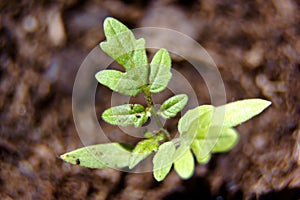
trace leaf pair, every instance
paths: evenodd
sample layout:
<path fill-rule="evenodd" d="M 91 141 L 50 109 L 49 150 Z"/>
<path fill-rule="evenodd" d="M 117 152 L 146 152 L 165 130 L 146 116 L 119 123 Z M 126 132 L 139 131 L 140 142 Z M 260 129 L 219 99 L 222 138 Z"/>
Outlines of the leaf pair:
<path fill-rule="evenodd" d="M 145 109 L 142 105 L 136 104 L 126 104 L 118 106 L 112 107 L 104 111 L 102 115 L 103 120 L 113 125 L 117 125 L 124 126 L 133 125 L 136 127 L 138 127 L 144 124 L 148 119 L 151 115 L 150 109 Z M 174 116 L 183 109 L 183 108 L 186 104 L 188 99 L 187 95 L 183 94 L 182 94 L 171 97 L 167 100 L 161 105 L 160 110 L 158 114 L 167 119 Z"/>
<path fill-rule="evenodd" d="M 151 115 L 150 111 L 144 108 L 142 105 L 138 104 L 126 104 L 118 106 L 112 107 L 106 110 L 102 113 L 102 118 L 107 122 L 114 125 L 126 126 L 130 125 L 134 125 L 135 127 L 139 127 L 146 122 Z"/>
<path fill-rule="evenodd" d="M 157 137 L 152 136 L 151 138 L 143 140 L 136 145 L 132 152 L 132 154 L 129 160 L 129 169 L 131 169 L 133 168 L 144 159 L 149 156 L 152 152 L 156 152 L 157 151 L 159 146 L 159 142 L 163 140 L 163 136 L 159 134 L 155 136 Z"/>
<path fill-rule="evenodd" d="M 95 77 L 102 84 L 119 93 L 131 96 L 135 96 L 141 92 L 147 83 L 148 77 L 148 62 L 146 54 L 145 41 L 144 39 L 140 39 L 136 40 L 131 30 L 130 30 L 123 24 L 117 20 L 109 17 L 104 22 L 104 30 L 107 41 L 100 43 L 101 49 L 126 69 L 124 73 L 114 70 L 104 70 L 97 73 Z M 164 49 L 160 49 L 154 56 L 150 65 L 149 86 L 150 92 L 155 93 L 159 92 L 165 89 L 172 75 L 170 71 L 171 65 L 171 60 L 168 51 Z"/>
<path fill-rule="evenodd" d="M 101 49 L 125 68 L 125 74 L 119 71 L 113 70 L 105 70 L 98 72 L 95 76 L 98 81 L 102 84 L 119 93 L 131 96 L 134 96 L 140 93 L 147 82 L 148 70 L 148 64 L 145 47 L 145 43 L 144 39 L 136 40 L 132 32 L 124 25 L 118 21 L 112 18 L 107 18 L 104 22 L 104 30 L 107 40 L 108 41 L 100 43 Z"/>
<path fill-rule="evenodd" d="M 214 107 L 210 105 L 204 105 L 188 111 L 179 121 L 178 125 L 178 129 L 180 133 L 181 144 L 177 149 L 172 141 L 162 144 L 159 148 L 153 160 L 154 170 L 154 176 L 157 181 L 163 180 L 169 172 L 174 162 L 174 169 L 181 178 L 186 179 L 192 176 L 194 169 L 194 159 L 191 150 L 194 154 L 198 163 L 207 163 L 211 157 L 211 153 L 219 153 L 228 151 L 234 147 L 238 140 L 239 136 L 237 132 L 232 127 L 240 124 L 260 113 L 271 104 L 271 102 L 259 99 L 251 99 L 247 100 L 238 101 L 217 107 Z"/>
<path fill-rule="evenodd" d="M 154 167 L 154 177 L 159 181 L 163 180 L 169 172 L 174 161 L 174 156 L 180 158 L 176 160 L 174 166 L 176 171 L 180 173 L 181 177 L 190 177 L 193 173 L 193 166 L 191 170 L 186 168 L 192 166 L 193 158 L 189 150 L 187 151 L 185 155 L 179 155 L 176 150 L 174 143 L 170 141 L 163 144 L 158 148 L 159 144 L 158 142 L 163 139 L 161 136 L 144 140 L 138 143 L 131 153 L 131 147 L 118 143 L 111 143 L 101 144 L 84 147 L 62 155 L 60 157 L 65 161 L 75 165 L 78 165 L 90 168 L 110 168 L 119 169 L 127 167 L 131 169 L 136 166 L 139 162 L 148 156 L 154 151 L 158 151 L 154 157 L 153 161 Z M 177 153 L 178 156 L 174 155 Z"/>
<path fill-rule="evenodd" d="M 186 148 L 182 146 L 176 149 L 176 147 L 172 140 L 161 145 L 158 150 L 153 159 L 153 169 L 154 177 L 157 181 L 161 181 L 164 180 L 167 175 L 170 171 L 173 164 L 174 162 L 174 168 L 177 173 L 181 178 L 186 179 L 190 178 L 193 175 L 194 171 L 194 158 L 189 148 Z"/>
<path fill-rule="evenodd" d="M 115 70 L 104 70 L 97 73 L 95 77 L 102 84 L 119 93 L 131 96 L 135 96 L 141 92 L 147 83 L 148 74 L 148 70 L 147 63 L 141 66 L 137 65 L 130 68 L 125 67 L 126 71 L 125 73 Z M 172 75 L 170 71 L 171 63 L 171 59 L 166 49 L 160 49 L 155 55 L 152 60 L 150 67 L 149 88 L 150 92 L 155 93 L 159 92 L 165 89 Z"/>
<path fill-rule="evenodd" d="M 234 102 L 218 107 L 214 107 L 210 105 L 204 105 L 188 111 L 179 121 L 178 125 L 178 129 L 181 135 L 182 141 L 181 145 L 190 146 L 199 163 L 204 163 L 208 162 L 211 156 L 210 153 L 219 153 L 228 151 L 234 147 L 239 138 L 238 134 L 232 127 L 240 124 L 259 114 L 272 103 L 268 101 L 259 99 L 249 99 Z"/>

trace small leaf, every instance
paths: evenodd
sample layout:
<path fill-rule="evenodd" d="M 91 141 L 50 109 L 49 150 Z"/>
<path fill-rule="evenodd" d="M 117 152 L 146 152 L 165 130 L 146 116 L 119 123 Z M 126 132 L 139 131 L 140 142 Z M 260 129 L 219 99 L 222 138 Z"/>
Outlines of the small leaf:
<path fill-rule="evenodd" d="M 191 146 L 193 152 L 196 158 L 198 163 L 200 164 L 204 164 L 208 163 L 211 157 L 211 153 L 207 152 L 205 153 L 207 154 L 203 154 L 199 153 L 202 152 L 202 141 L 200 140 L 194 140 L 194 141 Z"/>
<path fill-rule="evenodd" d="M 159 144 L 157 139 L 155 138 L 150 138 L 152 139 L 147 139 L 142 141 L 137 144 L 133 151 L 129 161 L 129 169 L 130 169 L 134 168 L 137 164 L 148 156 L 154 151 L 157 151 Z"/>
<path fill-rule="evenodd" d="M 112 89 L 112 90 L 116 90 L 116 84 L 117 86 L 122 78 L 123 74 L 123 73 L 119 71 L 113 70 L 103 70 L 97 73 L 96 73 L 95 77 L 97 80 L 97 81 L 106 86 Z M 134 84 L 132 85 L 136 85 L 138 84 Z"/>
<path fill-rule="evenodd" d="M 205 160 L 205 159 L 211 152 L 214 153 L 226 152 L 232 149 L 236 144 L 238 140 L 239 136 L 237 132 L 234 129 L 225 127 L 221 127 L 211 126 L 208 130 L 204 131 L 198 131 L 197 137 L 193 142 L 192 146 L 191 147 L 198 161 Z"/>
<path fill-rule="evenodd" d="M 222 124 L 218 124 L 220 125 L 228 127 L 233 127 L 239 125 L 244 122 L 259 114 L 260 113 L 269 106 L 270 106 L 272 102 L 260 99 L 249 99 L 247 100 L 243 100 L 237 101 L 221 106 L 217 107 L 214 115 L 220 116 L 219 122 L 221 123 L 223 119 L 224 120 Z M 224 115 L 224 119 L 222 118 Z"/>
<path fill-rule="evenodd" d="M 153 159 L 153 168 L 154 178 L 158 181 L 162 181 L 166 176 L 169 172 L 172 166 L 173 162 L 173 157 L 176 149 L 174 143 L 171 141 L 161 144 L 159 148 Z"/>
<path fill-rule="evenodd" d="M 138 127 L 145 123 L 147 120 L 150 114 L 142 105 L 136 104 L 126 104 L 118 106 L 112 107 L 104 111 L 102 115 L 103 120 L 113 125 L 117 125 L 124 126 L 133 125 L 137 127 Z"/>
<path fill-rule="evenodd" d="M 190 178 L 193 175 L 194 171 L 194 159 L 192 154 L 189 148 L 185 148 L 185 152 L 181 152 L 180 147 L 176 150 L 175 155 L 174 164 L 174 168 L 177 173 L 181 178 L 186 179 Z"/>
<path fill-rule="evenodd" d="M 95 76 L 98 81 L 102 84 L 108 87 L 112 90 L 120 93 L 123 94 L 131 96 L 135 96 L 141 92 L 143 87 L 146 83 L 147 82 L 142 82 L 146 80 L 146 78 L 142 77 L 143 73 L 140 73 L 142 69 L 140 68 L 134 68 L 125 73 L 120 72 L 115 70 L 103 70 L 98 72 Z"/>
<path fill-rule="evenodd" d="M 154 136 L 153 133 L 149 132 L 145 132 L 144 135 L 145 138 L 149 138 L 148 139 L 153 137 Z"/>
<path fill-rule="evenodd" d="M 180 94 L 175 96 L 174 96 L 168 99 L 161 105 L 159 114 L 163 117 L 167 119 L 168 118 L 176 116 L 177 113 L 180 112 L 187 103 L 188 99 L 188 96 L 184 94 Z"/>
<path fill-rule="evenodd" d="M 146 74 L 148 74 L 148 64 L 145 47 L 145 40 L 143 39 L 136 40 L 131 30 L 130 30 L 123 24 L 119 21 L 113 18 L 109 17 L 105 19 L 103 27 L 107 41 L 100 44 L 101 49 L 114 59 L 125 68 L 126 71 L 136 67 L 143 67 L 144 70 L 141 70 Z"/>
<path fill-rule="evenodd" d="M 188 121 L 189 126 L 185 132 L 182 132 L 180 136 L 181 140 L 181 146 L 183 146 L 190 147 L 193 142 L 200 133 L 206 133 L 210 125 L 210 122 L 212 114 L 211 112 L 201 113 L 200 117 L 193 119 L 193 121 Z"/>
<path fill-rule="evenodd" d="M 127 79 L 133 80 L 137 81 L 140 87 L 146 86 L 147 82 L 147 78 L 148 74 L 144 72 L 146 70 L 141 67 L 136 67 L 134 68 L 129 70 L 124 74 L 124 78 Z"/>
<path fill-rule="evenodd" d="M 183 117 L 181 117 L 178 123 L 178 130 L 180 134 L 186 133 L 189 128 L 191 124 L 192 123 L 193 123 L 195 119 L 199 119 L 200 117 L 206 113 L 212 112 L 214 109 L 214 107 L 210 105 L 204 105 L 197 107 L 186 112 Z M 197 122 L 200 123 L 201 121 Z"/>
<path fill-rule="evenodd" d="M 223 129 L 218 137 L 218 138 L 215 144 L 212 149 L 212 152 L 215 153 L 226 152 L 232 149 L 237 143 L 239 139 L 239 135 L 236 130 L 235 130 L 231 128 L 223 128 Z M 207 136 L 210 137 L 212 136 Z"/>
<path fill-rule="evenodd" d="M 209 160 L 211 152 L 224 152 L 233 148 L 238 140 L 238 133 L 233 129 L 227 128 L 229 127 L 237 125 L 247 120 L 263 111 L 266 107 L 270 105 L 270 102 L 258 99 L 254 99 L 250 100 L 246 100 L 230 103 L 216 108 L 207 105 L 201 106 L 189 111 L 179 120 L 178 127 L 181 137 L 182 144 L 190 145 L 199 163 L 206 162 Z"/>
<path fill-rule="evenodd" d="M 95 77 L 100 83 L 108 87 L 112 90 L 120 93 L 123 94 L 131 96 L 135 96 L 136 95 L 142 91 L 142 87 L 140 85 L 136 80 L 128 79 L 123 75 L 124 73 L 114 70 L 103 70 L 99 72 L 98 72 Z"/>
<path fill-rule="evenodd" d="M 190 146 L 193 142 L 195 139 L 198 132 L 197 133 L 197 129 L 199 125 L 199 119 L 195 119 L 190 125 L 187 131 L 185 132 L 180 135 L 181 143 L 181 147 L 190 148 Z"/>
<path fill-rule="evenodd" d="M 154 56 L 151 62 L 150 67 L 151 68 L 150 72 L 150 76 L 149 80 L 150 84 L 150 92 L 155 93 L 157 93 L 163 90 L 167 87 L 168 83 L 171 78 L 172 75 L 170 71 L 171 67 L 171 59 L 167 50 L 165 49 L 160 49 Z"/>
<path fill-rule="evenodd" d="M 145 47 L 145 40 L 143 39 L 136 40 L 132 32 L 123 24 L 117 20 L 113 18 L 108 17 L 104 22 L 104 31 L 108 41 L 100 43 L 101 49 L 114 59 L 125 68 L 126 72 L 125 73 L 117 72 L 113 70 L 108 70 L 102 71 L 96 74 L 96 77 L 99 82 L 113 90 L 126 95 L 134 96 L 140 93 L 142 89 L 147 82 L 148 70 L 148 64 Z"/>
<path fill-rule="evenodd" d="M 198 162 L 198 163 L 203 164 L 204 164 L 208 163 L 211 157 L 211 155 L 210 151 L 206 151 L 208 150 L 203 148 L 203 142 L 204 144 L 203 140 L 199 140 L 197 139 L 195 140 L 194 140 L 191 146 L 193 152 Z"/>
<path fill-rule="evenodd" d="M 90 168 L 123 168 L 128 166 L 128 161 L 130 157 L 131 153 L 125 145 L 118 143 L 107 143 L 105 144 L 101 144 L 89 146 L 81 148 L 75 150 L 59 156 L 65 161 L 75 165 L 78 165 Z"/>

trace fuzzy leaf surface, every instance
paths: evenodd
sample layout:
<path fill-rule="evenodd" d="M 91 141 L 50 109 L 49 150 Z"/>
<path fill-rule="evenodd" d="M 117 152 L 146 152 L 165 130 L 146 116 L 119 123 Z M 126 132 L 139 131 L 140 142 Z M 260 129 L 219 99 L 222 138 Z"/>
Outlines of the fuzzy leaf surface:
<path fill-rule="evenodd" d="M 153 137 L 154 138 L 147 139 L 142 141 L 137 144 L 132 152 L 132 154 L 129 161 L 129 167 L 130 169 L 134 168 L 137 164 L 150 155 L 153 151 L 157 151 L 159 144 L 157 138 Z"/>
<path fill-rule="evenodd" d="M 172 166 L 173 162 L 173 158 L 176 148 L 175 149 L 175 144 L 171 141 L 167 142 L 166 142 L 159 146 L 159 148 L 153 159 L 153 169 L 154 177 L 157 181 L 161 181 L 166 177 L 170 170 Z"/>
<path fill-rule="evenodd" d="M 167 87 L 168 83 L 172 76 L 170 69 L 171 69 L 171 59 L 169 54 L 167 50 L 165 49 L 160 49 L 154 56 L 151 62 L 150 67 L 150 75 L 149 79 L 150 85 L 150 92 L 155 93 L 161 92 L 163 90 Z"/>
<path fill-rule="evenodd" d="M 138 81 L 132 79 L 125 76 L 124 77 L 124 73 L 114 70 L 104 70 L 102 71 L 101 71 L 96 74 L 96 79 L 102 84 L 108 87 L 112 90 L 120 93 L 123 94 L 131 96 L 135 96 L 136 95 L 142 91 L 142 87 L 139 83 Z"/>
<path fill-rule="evenodd" d="M 182 153 L 181 148 L 178 148 L 175 153 L 174 164 L 174 168 L 177 173 L 181 178 L 186 179 L 190 178 L 193 175 L 194 171 L 194 158 L 189 148 L 184 150 Z"/>
<path fill-rule="evenodd" d="M 181 142 L 181 146 L 185 146 L 186 148 L 190 148 L 190 147 L 194 141 L 198 136 L 201 133 L 206 133 L 210 125 L 211 115 L 212 117 L 212 112 L 208 112 L 210 111 L 201 113 L 199 118 L 192 118 L 193 121 L 187 121 L 187 122 L 189 125 L 185 131 L 180 134 Z"/>
<path fill-rule="evenodd" d="M 226 152 L 230 150 L 237 144 L 239 137 L 238 133 L 232 128 L 210 126 L 208 131 L 199 131 L 196 138 L 193 142 L 191 147 L 199 163 L 202 162 L 206 161 L 206 159 L 210 154 L 211 153 L 217 153 Z"/>
<path fill-rule="evenodd" d="M 91 168 L 123 168 L 128 166 L 128 161 L 130 157 L 131 153 L 128 146 L 118 143 L 108 143 L 104 144 L 101 144 L 89 146 L 77 149 L 73 151 L 64 154 L 60 156 L 63 160 L 72 164 L 86 167 Z"/>
<path fill-rule="evenodd" d="M 145 123 L 150 115 L 150 112 L 146 111 L 146 110 L 142 105 L 136 104 L 126 104 L 118 106 L 112 107 L 106 110 L 102 113 L 102 117 L 106 122 L 111 124 L 114 125 L 126 126 L 131 125 L 138 127 Z"/>
<path fill-rule="evenodd" d="M 145 74 L 148 74 L 148 64 L 145 47 L 145 39 L 140 39 L 136 40 L 131 30 L 130 30 L 123 24 L 119 21 L 113 18 L 109 17 L 105 19 L 103 27 L 104 27 L 104 31 L 107 41 L 99 43 L 102 50 L 124 67 L 126 71 L 136 67 L 142 67 Z"/>
<path fill-rule="evenodd" d="M 199 124 L 201 121 L 200 119 L 204 114 L 212 112 L 214 109 L 214 107 L 210 105 L 203 105 L 198 107 L 197 107 L 186 112 L 183 117 L 181 117 L 178 123 L 178 130 L 180 134 L 187 132 L 191 125 L 197 119 Z M 202 122 L 201 124 L 203 124 Z"/>
<path fill-rule="evenodd" d="M 271 103 L 271 102 L 266 100 L 260 99 L 246 99 L 248 100 L 243 100 L 232 102 L 222 106 L 217 107 L 215 113 L 217 115 L 224 116 L 223 122 L 222 125 L 226 127 L 233 127 L 239 125 L 244 122 L 259 114 L 265 109 L 272 104 Z M 222 122 L 222 117 L 220 117 L 220 122 Z M 219 114 L 223 112 L 225 115 Z"/>
<path fill-rule="evenodd" d="M 104 85 L 108 87 L 112 90 L 120 93 L 123 94 L 131 96 L 135 96 L 141 92 L 143 88 L 146 83 L 147 77 L 145 77 L 142 71 L 144 70 L 140 67 L 131 69 L 127 72 L 123 73 L 119 71 L 115 70 L 103 70 L 98 72 L 95 76 L 98 81 L 99 82 Z"/>
<path fill-rule="evenodd" d="M 161 105 L 159 114 L 163 117 L 167 119 L 171 117 L 173 117 L 177 115 L 177 113 L 181 111 L 187 103 L 188 99 L 188 96 L 184 94 L 178 94 L 180 95 L 176 95 L 168 99 Z"/>

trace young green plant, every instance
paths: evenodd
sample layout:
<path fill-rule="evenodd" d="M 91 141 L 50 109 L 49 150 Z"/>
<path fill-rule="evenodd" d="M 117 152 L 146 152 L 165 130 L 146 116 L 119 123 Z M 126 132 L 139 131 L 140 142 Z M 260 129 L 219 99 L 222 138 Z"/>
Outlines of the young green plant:
<path fill-rule="evenodd" d="M 136 39 L 133 33 L 124 24 L 113 18 L 107 17 L 104 22 L 104 30 L 107 41 L 101 42 L 100 45 L 101 49 L 123 67 L 125 71 L 123 72 L 115 70 L 103 70 L 98 72 L 95 76 L 100 83 L 114 91 L 124 95 L 133 96 L 143 93 L 148 106 L 137 104 L 125 104 L 109 108 L 102 113 L 102 119 L 111 125 L 141 127 L 151 116 L 157 125 L 157 130 L 151 133 L 146 131 L 145 138 L 139 142 L 133 147 L 127 144 L 113 143 L 98 144 L 81 148 L 61 155 L 62 159 L 70 163 L 90 168 L 115 168 L 119 169 L 126 168 L 132 169 L 150 155 L 155 154 L 153 158 L 153 168 L 154 178 L 158 181 L 163 181 L 174 164 L 175 170 L 180 177 L 184 179 L 190 178 L 194 172 L 194 155 L 197 162 L 201 164 L 207 163 L 210 159 L 212 153 L 217 153 L 226 152 L 232 149 L 238 141 L 239 136 L 237 132 L 233 127 L 239 125 L 260 113 L 272 103 L 261 99 L 252 99 L 237 101 L 221 106 L 215 107 L 211 105 L 202 105 L 186 112 L 180 119 L 178 123 L 178 127 L 179 137 L 175 138 L 165 129 L 161 120 L 163 118 L 168 119 L 174 117 L 184 108 L 188 101 L 188 96 L 185 94 L 178 94 L 164 101 L 158 110 L 154 105 L 152 94 L 161 92 L 167 88 L 168 83 L 172 76 L 171 69 L 171 59 L 167 50 L 162 48 L 156 52 L 149 66 L 146 51 L 145 42 L 144 38 Z"/>

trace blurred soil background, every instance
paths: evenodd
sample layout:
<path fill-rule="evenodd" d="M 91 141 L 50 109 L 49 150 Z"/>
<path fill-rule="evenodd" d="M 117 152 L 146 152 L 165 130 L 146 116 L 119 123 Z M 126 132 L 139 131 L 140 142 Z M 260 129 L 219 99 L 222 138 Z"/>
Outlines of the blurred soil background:
<path fill-rule="evenodd" d="M 230 0 L 169 0 L 153 1 L 125 0 L 83 1 L 76 0 L 36 1 L 0 0 L 0 7 L 0 159 L 0 199 L 6 200 L 15 199 L 91 199 L 136 200 L 215 199 L 219 200 L 232 199 L 275 199 L 294 200 L 299 199 L 300 181 L 299 139 L 300 135 L 300 6 L 299 1 L 287 0 L 254 1 Z M 151 173 L 136 174 L 126 173 L 111 169 L 94 170 L 68 164 L 59 159 L 60 154 L 83 146 L 76 131 L 72 114 L 72 89 L 77 70 L 86 56 L 104 37 L 102 26 L 103 20 L 108 16 L 115 17 L 131 28 L 152 26 L 170 28 L 185 33 L 200 43 L 210 54 L 220 70 L 225 86 L 228 101 L 250 98 L 264 98 L 274 103 L 262 114 L 239 127 L 240 141 L 234 149 L 227 153 L 213 155 L 212 159 L 207 165 L 197 165 L 194 176 L 188 180 L 181 180 L 173 170 L 164 181 L 159 184 L 154 180 Z M 196 90 L 201 104 L 211 102 L 204 83 L 195 76 L 189 63 L 175 58 L 172 66 L 187 78 Z M 106 89 L 96 97 L 97 114 L 109 106 L 110 91 Z M 169 127 L 176 127 L 176 121 L 169 123 Z M 163 38 L 157 38 L 162 45 L 164 44 Z M 102 98 L 108 102 L 99 103 Z M 109 132 L 110 126 L 104 125 Z M 137 142 L 137 138 L 130 141 Z"/>

